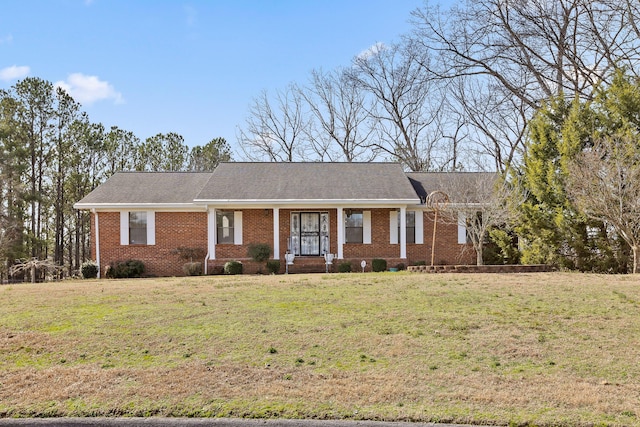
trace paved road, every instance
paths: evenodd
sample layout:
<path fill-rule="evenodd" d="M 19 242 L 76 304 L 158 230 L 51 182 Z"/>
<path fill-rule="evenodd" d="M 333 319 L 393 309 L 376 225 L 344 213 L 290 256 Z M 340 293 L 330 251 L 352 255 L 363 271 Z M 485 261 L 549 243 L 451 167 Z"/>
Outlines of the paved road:
<path fill-rule="evenodd" d="M 44 418 L 40 419 L 0 419 L 0 427 L 62 427 L 66 426 L 79 427 L 93 427 L 97 426 L 118 427 L 147 427 L 151 426 L 166 427 L 472 427 L 468 426 L 449 424 L 418 423 L 365 421 L 283 420 L 223 419 L 213 418 L 209 419 L 177 418 Z"/>

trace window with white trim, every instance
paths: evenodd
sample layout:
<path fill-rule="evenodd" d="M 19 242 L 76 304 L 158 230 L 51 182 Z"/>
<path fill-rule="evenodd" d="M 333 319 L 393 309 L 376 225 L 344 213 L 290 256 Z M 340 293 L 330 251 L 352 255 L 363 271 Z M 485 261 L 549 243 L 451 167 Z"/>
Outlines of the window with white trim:
<path fill-rule="evenodd" d="M 412 211 L 406 210 L 406 244 L 424 244 L 423 215 L 423 211 Z M 400 241 L 400 223 L 401 219 L 399 210 L 390 210 L 390 244 L 398 244 Z"/>
<path fill-rule="evenodd" d="M 406 211 L 406 243 L 410 244 L 416 243 L 416 211 Z M 397 219 L 398 237 L 400 234 L 400 220 L 401 218 L 399 214 L 397 215 Z"/>
<path fill-rule="evenodd" d="M 345 225 L 345 243 L 363 243 L 363 230 L 364 226 L 363 215 L 363 211 L 359 210 L 352 210 L 346 212 Z"/>
<path fill-rule="evenodd" d="M 147 212 L 129 212 L 129 244 L 132 245 L 136 244 L 143 245 L 147 245 Z"/>
<path fill-rule="evenodd" d="M 155 245 L 155 211 L 120 211 L 120 245 Z"/>
<path fill-rule="evenodd" d="M 216 228 L 217 244 L 234 244 L 234 211 L 216 211 Z"/>

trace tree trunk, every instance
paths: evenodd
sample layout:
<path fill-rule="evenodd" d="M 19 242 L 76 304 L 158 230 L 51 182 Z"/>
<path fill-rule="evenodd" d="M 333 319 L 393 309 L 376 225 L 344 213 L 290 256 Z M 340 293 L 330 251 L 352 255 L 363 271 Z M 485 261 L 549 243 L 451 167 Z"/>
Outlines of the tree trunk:
<path fill-rule="evenodd" d="M 476 262 L 478 266 L 480 266 L 484 265 L 483 260 L 483 246 L 481 243 L 477 248 L 476 250 L 477 260 Z"/>
<path fill-rule="evenodd" d="M 632 245 L 631 247 L 633 255 L 633 268 L 632 273 L 635 274 L 637 273 L 638 260 L 637 257 L 637 251 L 638 247 L 636 245 Z"/>

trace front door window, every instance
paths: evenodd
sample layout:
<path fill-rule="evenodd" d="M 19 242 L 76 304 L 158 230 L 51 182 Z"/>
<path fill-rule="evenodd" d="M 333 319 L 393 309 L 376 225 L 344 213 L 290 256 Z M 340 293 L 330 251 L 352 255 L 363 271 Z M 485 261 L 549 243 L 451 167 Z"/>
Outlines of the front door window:
<path fill-rule="evenodd" d="M 320 255 L 320 240 L 319 236 L 320 226 L 320 222 L 319 213 L 302 212 L 300 215 L 301 219 L 301 255 Z"/>

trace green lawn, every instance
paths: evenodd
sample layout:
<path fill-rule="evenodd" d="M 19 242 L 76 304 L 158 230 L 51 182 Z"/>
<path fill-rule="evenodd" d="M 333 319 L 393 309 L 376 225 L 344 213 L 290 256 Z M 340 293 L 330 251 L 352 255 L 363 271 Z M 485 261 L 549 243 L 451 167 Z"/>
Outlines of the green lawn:
<path fill-rule="evenodd" d="M 427 275 L 404 273 L 354 274 L 253 276 L 84 281 L 0 286 L 0 416 L 178 416 L 324 418 L 535 425 L 640 425 L 640 277 L 553 273 L 510 275 Z"/>

